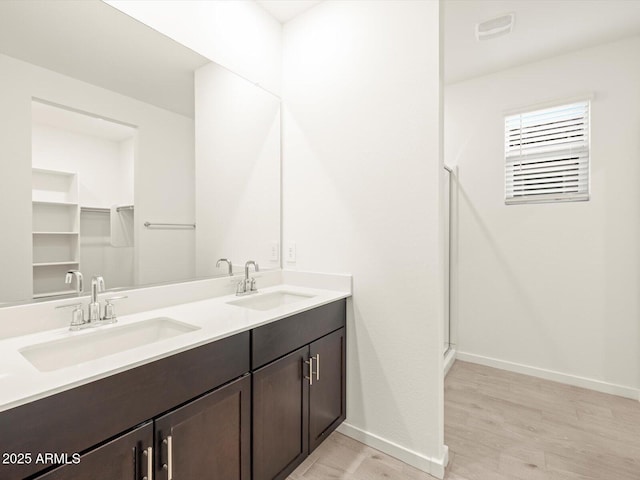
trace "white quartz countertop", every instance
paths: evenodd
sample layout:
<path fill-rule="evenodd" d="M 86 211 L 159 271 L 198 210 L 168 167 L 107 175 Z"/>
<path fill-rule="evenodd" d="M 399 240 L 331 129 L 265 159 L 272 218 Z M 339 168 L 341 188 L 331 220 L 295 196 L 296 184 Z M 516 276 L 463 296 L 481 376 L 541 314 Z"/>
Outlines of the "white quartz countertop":
<path fill-rule="evenodd" d="M 0 412 L 57 393 L 214 341 L 341 299 L 349 297 L 350 292 L 321 289 L 282 284 L 260 290 L 258 294 L 245 297 L 229 295 L 118 317 L 118 323 L 72 332 L 66 327 L 0 340 Z M 76 336 L 91 335 L 98 331 L 122 327 L 158 317 L 165 317 L 200 328 L 189 332 L 82 363 L 48 372 L 41 372 L 19 352 L 22 348 Z M 302 297 L 296 302 L 263 311 L 233 305 L 228 303 L 243 298 L 251 298 L 279 291 L 295 293 L 309 297 Z"/>

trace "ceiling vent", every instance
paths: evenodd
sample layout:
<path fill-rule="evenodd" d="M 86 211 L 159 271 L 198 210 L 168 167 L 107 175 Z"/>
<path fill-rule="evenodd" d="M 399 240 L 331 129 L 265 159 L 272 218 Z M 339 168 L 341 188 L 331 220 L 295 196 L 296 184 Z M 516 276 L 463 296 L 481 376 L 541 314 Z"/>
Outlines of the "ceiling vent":
<path fill-rule="evenodd" d="M 508 34 L 512 31 L 515 18 L 515 13 L 511 13 L 505 15 L 484 21 L 475 25 L 475 33 L 477 41 L 482 41 L 487 40 Z"/>

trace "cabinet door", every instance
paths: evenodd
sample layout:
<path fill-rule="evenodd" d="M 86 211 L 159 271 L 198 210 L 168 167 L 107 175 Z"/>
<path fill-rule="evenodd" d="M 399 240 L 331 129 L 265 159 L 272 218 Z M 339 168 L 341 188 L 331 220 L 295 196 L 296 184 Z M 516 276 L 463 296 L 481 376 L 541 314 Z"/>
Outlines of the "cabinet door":
<path fill-rule="evenodd" d="M 258 370 L 253 374 L 253 480 L 278 480 L 286 478 L 306 457 L 308 450 L 308 398 L 309 386 L 306 377 L 308 373 L 308 345 Z"/>
<path fill-rule="evenodd" d="M 346 382 L 345 333 L 346 329 L 342 328 L 310 344 L 310 356 L 313 362 L 314 376 L 309 395 L 309 451 L 313 451 L 346 417 L 346 396 L 345 392 Z"/>
<path fill-rule="evenodd" d="M 250 374 L 241 378 L 198 399 L 156 420 L 156 480 L 250 480 L 250 443 L 251 385 Z"/>
<path fill-rule="evenodd" d="M 153 424 L 150 422 L 125 435 L 123 435 L 81 456 L 78 464 L 69 463 L 37 478 L 39 480 L 139 480 L 147 479 L 149 474 L 148 468 L 153 466 L 153 454 L 151 448 L 153 441 Z M 69 458 L 70 463 L 73 458 Z"/>

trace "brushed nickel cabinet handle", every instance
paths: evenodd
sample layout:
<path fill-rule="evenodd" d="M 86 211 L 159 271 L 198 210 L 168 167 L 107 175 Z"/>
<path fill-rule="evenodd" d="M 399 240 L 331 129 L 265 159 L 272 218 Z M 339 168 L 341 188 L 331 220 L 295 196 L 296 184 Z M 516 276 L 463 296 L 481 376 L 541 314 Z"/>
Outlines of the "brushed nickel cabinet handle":
<path fill-rule="evenodd" d="M 153 480 L 153 447 L 148 447 L 147 449 L 143 451 L 143 455 L 147 457 L 147 475 L 143 477 L 143 480 Z"/>
<path fill-rule="evenodd" d="M 172 464 L 172 436 L 170 434 L 162 443 L 167 445 L 167 463 L 163 465 L 163 469 L 167 471 L 168 480 L 173 480 L 172 471 L 173 473 Z"/>
<path fill-rule="evenodd" d="M 313 374 L 314 376 L 313 367 L 313 357 L 312 357 L 308 359 L 310 360 L 303 362 L 308 365 L 309 365 L 309 376 L 305 376 L 305 378 L 309 380 L 309 383 L 311 387 L 313 384 Z"/>
<path fill-rule="evenodd" d="M 319 381 L 320 379 L 320 353 L 316 354 L 316 380 Z"/>

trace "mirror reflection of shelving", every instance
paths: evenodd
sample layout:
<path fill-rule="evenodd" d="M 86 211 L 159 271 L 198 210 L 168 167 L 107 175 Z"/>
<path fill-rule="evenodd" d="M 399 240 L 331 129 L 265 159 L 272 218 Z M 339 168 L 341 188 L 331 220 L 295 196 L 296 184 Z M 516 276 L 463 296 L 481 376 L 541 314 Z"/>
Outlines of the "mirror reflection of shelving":
<path fill-rule="evenodd" d="M 35 168 L 32 171 L 32 225 L 33 259 L 33 294 L 34 298 L 70 293 L 74 291 L 64 281 L 64 274 L 68 269 L 79 269 L 79 213 L 79 182 L 77 173 Z"/>
<path fill-rule="evenodd" d="M 133 193 L 134 161 L 137 129 L 88 113 L 34 99 L 32 103 L 32 129 L 31 133 L 33 180 L 33 294 L 36 297 L 74 292 L 64 281 L 66 271 L 74 269 L 80 270 L 87 279 L 97 275 L 103 276 L 109 289 L 134 284 L 134 197 Z"/>

